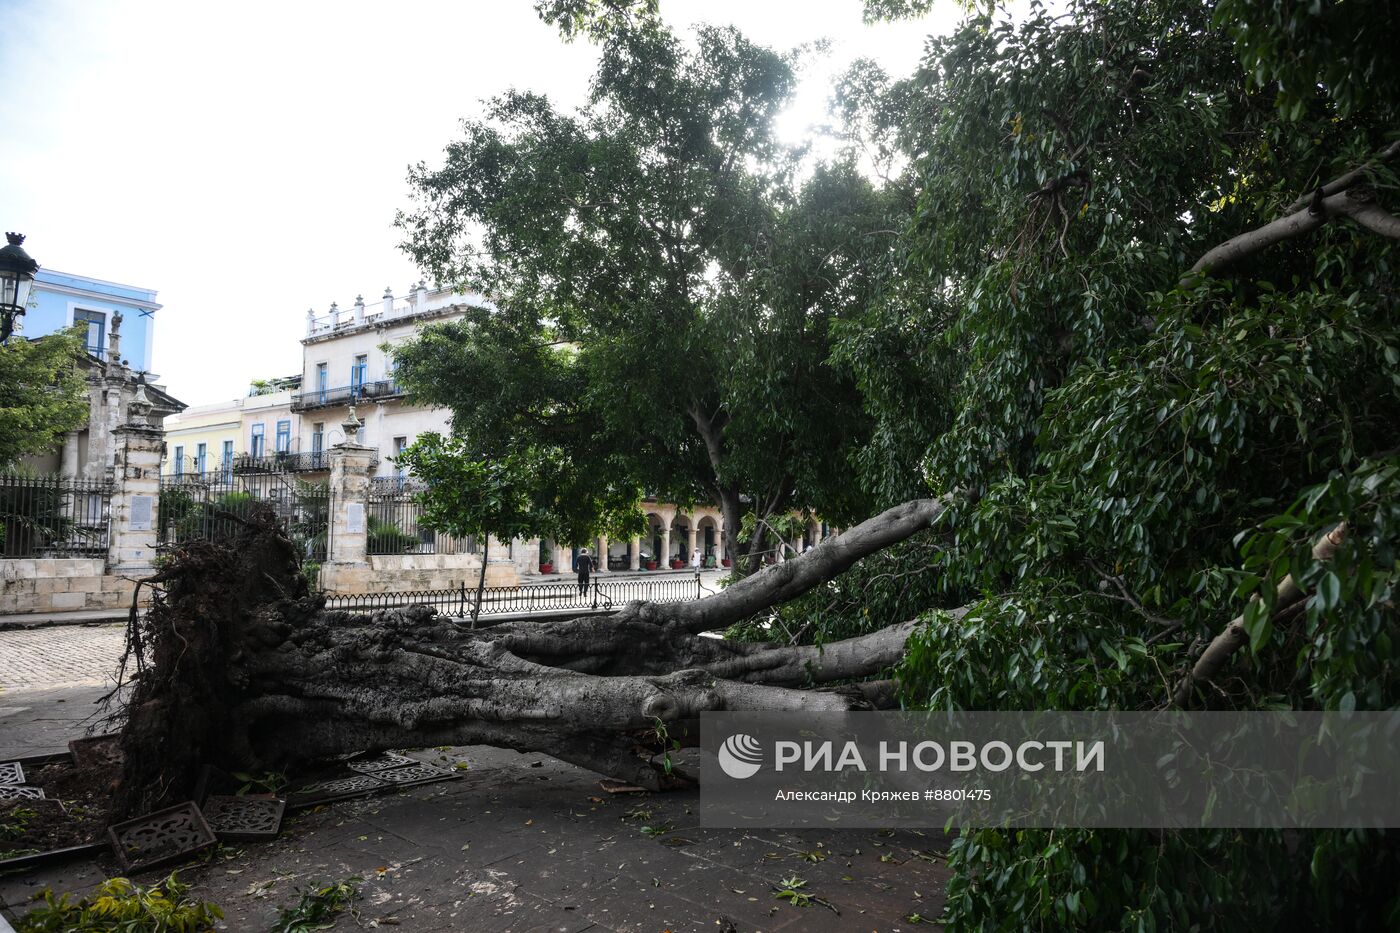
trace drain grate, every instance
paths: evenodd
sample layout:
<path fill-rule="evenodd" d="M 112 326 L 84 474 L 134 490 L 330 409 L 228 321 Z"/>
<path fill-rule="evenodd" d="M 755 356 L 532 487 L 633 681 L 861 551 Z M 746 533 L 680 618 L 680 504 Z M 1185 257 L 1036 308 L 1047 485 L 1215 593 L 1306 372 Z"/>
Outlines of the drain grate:
<path fill-rule="evenodd" d="M 371 774 L 386 770 L 419 764 L 418 760 L 404 755 L 388 752 L 376 758 L 350 762 L 347 766 L 352 771 Z"/>
<path fill-rule="evenodd" d="M 274 797 L 266 796 L 245 796 L 211 795 L 205 800 L 201 810 L 208 824 L 220 839 L 227 841 L 257 840 L 275 838 L 278 833 L 285 808 L 285 801 Z"/>
<path fill-rule="evenodd" d="M 0 800 L 29 799 L 46 799 L 45 792 L 40 788 L 36 787 L 12 785 L 0 785 Z"/>
<path fill-rule="evenodd" d="M 108 827 L 108 835 L 116 855 L 124 870 L 135 871 L 152 867 L 193 854 L 215 843 L 216 838 L 197 806 L 192 802 L 187 802 Z"/>
<path fill-rule="evenodd" d="M 299 789 L 293 794 L 294 802 L 299 804 L 312 800 L 318 801 L 332 798 L 352 796 L 369 793 L 387 786 L 386 782 L 369 775 L 355 775 L 349 777 L 334 779 L 309 785 Z"/>
<path fill-rule="evenodd" d="M 0 762 L 0 785 L 19 785 L 24 783 L 24 771 L 21 763 L 17 761 L 13 762 Z"/>
<path fill-rule="evenodd" d="M 412 765 L 384 770 L 374 773 L 376 778 L 399 785 L 414 784 L 446 779 L 456 776 L 453 772 L 446 771 L 423 763 L 416 763 Z"/>

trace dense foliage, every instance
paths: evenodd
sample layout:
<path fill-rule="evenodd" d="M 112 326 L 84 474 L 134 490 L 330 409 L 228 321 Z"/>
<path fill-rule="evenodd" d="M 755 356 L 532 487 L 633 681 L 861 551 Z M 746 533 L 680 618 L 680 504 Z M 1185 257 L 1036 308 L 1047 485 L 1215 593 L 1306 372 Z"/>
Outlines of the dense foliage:
<path fill-rule="evenodd" d="M 1400 527 L 1400 327 L 1395 260 L 1400 43 L 1385 4 L 1248 0 L 1076 0 L 1011 19 L 977 3 L 952 35 L 931 39 L 919 71 L 897 81 L 860 62 L 834 95 L 851 150 L 800 184 L 764 129 L 791 81 L 788 65 L 726 31 L 703 32 L 693 52 L 646 23 L 650 6 L 563 0 L 545 7 L 572 31 L 607 38 L 592 110 L 575 119 L 522 95 L 505 100 L 493 115 L 507 130 L 472 125 L 442 171 L 415 173 L 424 208 L 405 220 L 414 254 L 436 272 L 477 278 L 506 301 L 494 331 L 535 361 L 473 414 L 478 385 L 451 380 L 452 365 L 487 366 L 459 332 L 431 333 L 406 360 L 424 394 L 445 400 L 479 439 L 579 430 L 560 448 L 611 457 L 615 475 L 680 496 L 743 491 L 758 513 L 805 506 L 839 520 L 917 496 L 957 491 L 957 505 L 936 528 L 732 635 L 813 642 L 923 617 L 899 674 L 907 704 L 972 710 L 1166 708 L 1205 644 L 1241 613 L 1249 644 L 1189 703 L 1214 709 L 1394 709 L 1400 700 L 1395 594 Z M 1394 833 L 984 831 L 955 841 L 946 922 L 955 929 L 1099 929 L 1382 928 L 1400 925 L 1400 847 Z M 669 388 L 684 383 L 681 400 L 725 424 L 725 457 L 710 460 Z M 868 0 L 870 17 L 919 13 L 927 0 Z M 1348 536 L 1326 563 L 1312 556 L 1312 543 L 1344 521 Z M 1298 607 L 1277 607 L 1274 597 L 1289 574 L 1309 593 Z M 732 172 L 712 170 L 717 145 L 742 139 Z M 468 220 L 485 226 L 483 254 L 465 249 Z"/>
<path fill-rule="evenodd" d="M 1397 75 L 1396 43 L 1349 42 L 1342 18 L 1393 29 L 1373 6 L 1313 4 L 1161 0 L 1143 3 L 1073 3 L 1054 14 L 1037 8 L 1020 23 L 976 14 L 951 36 L 933 41 L 919 74 L 894 85 L 856 88 L 929 118 L 892 128 L 919 194 L 898 259 L 907 278 L 843 332 L 836 356 L 853 370 L 879 428 L 858 462 L 869 488 L 894 499 L 908 494 L 896 478 L 917 474 L 930 490 L 965 489 L 968 502 L 947 520 L 936 557 L 923 563 L 936 606 L 972 605 L 963 619 L 931 612 L 900 671 L 909 703 L 968 709 L 1161 708 L 1202 645 L 1261 592 L 1245 619 L 1252 644 L 1201 702 L 1225 708 L 1388 709 L 1400 702 L 1395 636 L 1400 497 L 1393 425 L 1400 423 L 1400 341 L 1393 242 L 1341 219 L 1248 255 L 1210 278 L 1182 276 L 1212 246 L 1297 209 L 1296 200 L 1332 177 L 1370 162 L 1400 129 L 1393 96 L 1369 94 L 1363 75 Z M 1280 927 L 1379 928 L 1399 921 L 1397 841 L 1388 833 L 981 832 L 966 833 L 955 843 L 947 920 L 957 927 L 1129 929 Z M 1304 611 L 1272 618 L 1270 595 L 1290 571 L 1313 592 Z M 1326 567 L 1310 557 L 1312 541 L 1343 519 L 1352 533 Z M 1392 169 L 1374 164 L 1365 183 L 1379 203 L 1394 202 Z M 897 596 L 875 589 L 861 610 L 881 617 Z M 1314 30 L 1279 28 L 1278 17 L 1306 20 L 1319 16 Z"/>
<path fill-rule="evenodd" d="M 871 300 L 889 243 L 883 194 L 848 160 L 822 166 L 799 183 L 794 176 L 798 153 L 773 139 L 771 122 L 790 97 L 800 53 L 784 55 L 753 45 L 732 29 L 701 28 L 690 45 L 650 16 L 603 3 L 608 30 L 587 108 L 566 114 L 536 95 L 512 92 L 490 103 L 485 121 L 468 123 L 438 169 L 421 165 L 410 174 L 418 206 L 399 219 L 408 252 L 438 279 L 481 289 L 498 306 L 434 328 L 395 351 L 397 377 L 420 399 L 452 409 L 454 430 L 475 458 L 495 457 L 542 445 L 563 455 L 580 501 L 594 501 L 605 488 L 654 491 L 671 502 L 716 501 L 724 510 L 727 553 L 769 548 L 762 528 L 748 543 L 737 540 L 741 514 L 750 507 L 763 519 L 818 500 L 837 521 L 864 514 L 869 507 L 839 454 L 863 444 L 865 424 L 853 383 L 830 365 L 831 322 L 854 314 Z M 579 3 L 546 12 L 570 23 L 598 23 Z"/>
<path fill-rule="evenodd" d="M 16 336 L 0 348 L 0 468 L 12 466 L 24 456 L 48 452 L 60 444 L 64 434 L 83 426 L 89 413 L 83 378 L 74 367 L 82 346 L 81 338 L 71 333 L 60 333 L 31 341 Z"/>

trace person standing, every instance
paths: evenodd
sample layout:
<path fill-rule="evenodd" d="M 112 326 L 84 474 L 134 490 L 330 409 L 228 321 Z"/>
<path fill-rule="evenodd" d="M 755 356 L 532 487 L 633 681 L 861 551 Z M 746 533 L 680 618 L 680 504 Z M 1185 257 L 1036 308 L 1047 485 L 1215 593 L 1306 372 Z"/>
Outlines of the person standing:
<path fill-rule="evenodd" d="M 593 560 L 587 548 L 582 548 L 576 562 L 578 578 L 579 595 L 584 595 L 588 591 L 589 579 L 593 564 Z"/>
<path fill-rule="evenodd" d="M 693 550 L 690 562 L 691 568 L 698 570 L 701 564 L 701 557 L 699 548 L 698 547 Z"/>

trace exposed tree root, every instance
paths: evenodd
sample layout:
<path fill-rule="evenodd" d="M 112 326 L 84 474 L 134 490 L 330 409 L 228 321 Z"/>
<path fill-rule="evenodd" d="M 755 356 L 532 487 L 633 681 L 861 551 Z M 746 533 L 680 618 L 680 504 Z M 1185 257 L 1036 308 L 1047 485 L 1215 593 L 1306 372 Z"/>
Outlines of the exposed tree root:
<path fill-rule="evenodd" d="M 929 527 L 943 512 L 947 500 L 925 500 L 900 505 L 785 564 L 763 571 L 702 602 L 669 605 L 632 603 L 615 615 L 543 623 L 512 622 L 474 631 L 445 621 L 424 607 L 385 611 L 368 617 L 326 610 L 300 574 L 295 553 L 269 516 L 256 516 L 229 543 L 195 542 L 180 550 L 160 577 L 164 585 L 144 619 L 133 618 L 130 645 L 148 650 L 150 663 L 138 666 L 122 736 L 126 762 L 118 804 L 125 812 L 141 812 L 188 797 L 204 763 L 230 770 L 277 769 L 359 750 L 477 743 L 546 753 L 640 786 L 658 789 L 667 777 L 638 752 L 638 737 L 660 723 L 684 724 L 711 710 L 853 710 L 891 703 L 891 682 L 858 683 L 881 675 L 898 661 L 913 622 L 820 648 L 739 643 L 703 636 L 828 581 L 864 556 Z"/>

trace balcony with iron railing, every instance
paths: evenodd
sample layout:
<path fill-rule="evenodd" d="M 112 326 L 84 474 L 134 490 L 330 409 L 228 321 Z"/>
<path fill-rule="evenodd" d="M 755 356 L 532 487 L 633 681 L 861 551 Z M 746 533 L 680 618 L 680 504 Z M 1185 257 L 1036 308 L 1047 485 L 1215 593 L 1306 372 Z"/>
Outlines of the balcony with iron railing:
<path fill-rule="evenodd" d="M 364 400 L 383 400 L 402 396 L 405 392 L 394 379 L 373 381 L 332 388 L 318 389 L 294 394 L 292 398 L 291 411 L 301 412 L 320 408 L 356 404 Z"/>
<path fill-rule="evenodd" d="M 302 453 L 280 452 L 262 456 L 240 455 L 232 459 L 232 472 L 239 473 L 312 472 L 330 470 L 330 451 L 322 450 Z"/>

